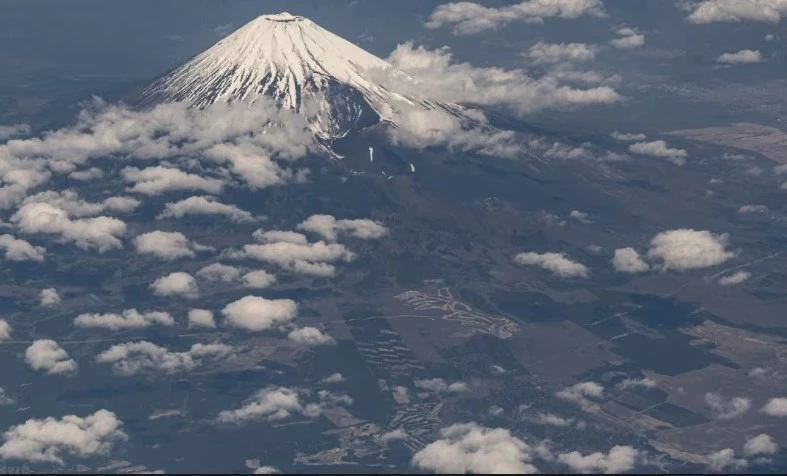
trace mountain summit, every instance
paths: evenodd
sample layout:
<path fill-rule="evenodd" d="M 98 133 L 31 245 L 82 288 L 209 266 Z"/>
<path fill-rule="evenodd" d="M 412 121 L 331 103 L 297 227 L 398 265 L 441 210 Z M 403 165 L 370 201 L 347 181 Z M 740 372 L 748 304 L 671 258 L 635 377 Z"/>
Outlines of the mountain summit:
<path fill-rule="evenodd" d="M 187 101 L 200 108 L 217 102 L 251 103 L 262 96 L 271 97 L 280 106 L 294 110 L 306 117 L 315 135 L 328 140 L 343 137 L 351 130 L 373 124 L 381 120 L 394 122 L 394 114 L 398 107 L 449 108 L 432 101 L 394 92 L 373 79 L 383 74 L 390 75 L 397 81 L 411 81 L 409 77 L 388 63 L 346 40 L 326 30 L 304 17 L 283 13 L 258 17 L 148 86 L 141 94 L 141 104 L 180 101 Z"/>

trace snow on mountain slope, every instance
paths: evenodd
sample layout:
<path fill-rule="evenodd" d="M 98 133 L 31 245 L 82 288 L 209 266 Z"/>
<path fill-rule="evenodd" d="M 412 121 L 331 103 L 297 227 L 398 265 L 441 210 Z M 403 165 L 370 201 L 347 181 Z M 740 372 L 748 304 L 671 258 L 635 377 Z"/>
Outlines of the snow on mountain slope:
<path fill-rule="evenodd" d="M 142 104 L 176 101 L 188 101 L 199 107 L 222 101 L 252 103 L 261 96 L 270 96 L 282 107 L 293 109 L 306 117 L 314 133 L 321 139 L 341 138 L 354 128 L 370 125 L 380 120 L 395 122 L 396 110 L 404 107 L 455 110 L 455 107 L 394 92 L 370 78 L 383 71 L 402 81 L 412 81 L 409 77 L 382 60 L 303 17 L 283 13 L 258 17 L 189 61 L 158 80 L 143 91 L 141 97 Z"/>

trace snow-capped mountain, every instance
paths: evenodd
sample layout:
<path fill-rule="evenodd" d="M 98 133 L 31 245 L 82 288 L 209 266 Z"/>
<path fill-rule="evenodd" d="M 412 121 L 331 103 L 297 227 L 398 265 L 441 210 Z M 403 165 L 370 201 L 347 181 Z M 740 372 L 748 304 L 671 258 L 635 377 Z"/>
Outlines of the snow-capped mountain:
<path fill-rule="evenodd" d="M 352 129 L 370 125 L 382 120 L 395 123 L 395 112 L 402 107 L 440 108 L 455 111 L 455 106 L 443 105 L 427 99 L 396 93 L 373 79 L 383 74 L 398 81 L 411 81 L 409 77 L 386 62 L 301 16 L 282 14 L 260 16 L 153 83 L 142 92 L 140 102 L 146 104 L 175 101 L 189 101 L 199 108 L 219 101 L 252 103 L 261 96 L 270 96 L 282 107 L 293 109 L 306 117 L 315 135 L 323 139 L 342 138 Z"/>

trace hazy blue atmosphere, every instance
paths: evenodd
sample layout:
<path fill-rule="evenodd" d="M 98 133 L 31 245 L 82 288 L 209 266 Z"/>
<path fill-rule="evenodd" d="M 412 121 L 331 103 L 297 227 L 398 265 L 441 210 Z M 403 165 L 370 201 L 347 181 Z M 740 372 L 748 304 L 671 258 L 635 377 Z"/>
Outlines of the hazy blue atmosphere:
<path fill-rule="evenodd" d="M 782 0 L 542 0 L 470 2 L 402 1 L 0 0 L 0 472 L 165 473 L 782 473 L 787 467 L 787 128 L 787 3 Z"/>

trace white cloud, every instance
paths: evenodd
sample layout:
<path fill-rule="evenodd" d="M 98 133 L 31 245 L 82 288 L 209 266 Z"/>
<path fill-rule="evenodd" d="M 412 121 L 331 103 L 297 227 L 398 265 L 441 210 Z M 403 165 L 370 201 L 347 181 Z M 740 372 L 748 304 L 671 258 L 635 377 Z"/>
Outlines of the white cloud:
<path fill-rule="evenodd" d="M 771 436 L 763 433 L 746 440 L 743 451 L 745 456 L 768 455 L 772 455 L 779 452 L 779 446 Z"/>
<path fill-rule="evenodd" d="M 5 140 L 21 136 L 29 135 L 31 131 L 30 125 L 25 124 L 15 124 L 11 125 L 0 125 L 0 141 L 5 141 Z"/>
<path fill-rule="evenodd" d="M 588 217 L 589 217 L 588 213 L 579 211 L 580 210 L 572 210 L 569 215 L 572 218 L 582 223 L 586 224 L 591 223 L 591 222 Z"/>
<path fill-rule="evenodd" d="M 613 131 L 610 135 L 615 140 L 624 142 L 631 141 L 644 141 L 648 138 L 645 134 L 639 133 L 622 133 L 617 131 Z"/>
<path fill-rule="evenodd" d="M 41 291 L 40 296 L 40 306 L 48 308 L 58 306 L 61 302 L 61 298 L 55 288 L 48 288 Z"/>
<path fill-rule="evenodd" d="M 260 420 L 273 421 L 285 419 L 294 413 L 309 417 L 317 417 L 327 409 L 342 405 L 348 405 L 353 402 L 348 396 L 333 394 L 324 390 L 317 393 L 317 399 L 314 399 L 312 393 L 307 390 L 282 387 L 268 387 L 258 391 L 252 398 L 245 401 L 242 407 L 234 410 L 228 410 L 220 412 L 217 418 L 217 422 L 224 423 L 240 424 Z"/>
<path fill-rule="evenodd" d="M 285 241 L 270 243 L 245 245 L 241 251 L 230 252 L 226 255 L 233 258 L 248 259 L 253 259 L 278 265 L 286 270 L 314 276 L 333 276 L 336 268 L 331 264 L 340 261 L 349 262 L 354 258 L 354 254 L 348 250 L 344 245 L 336 243 L 326 243 L 321 241 L 304 245 Z"/>
<path fill-rule="evenodd" d="M 311 216 L 303 222 L 296 226 L 297 229 L 315 233 L 320 235 L 328 241 L 336 241 L 340 233 L 346 233 L 354 237 L 367 240 L 381 238 L 389 231 L 379 223 L 368 219 L 344 219 L 338 220 L 334 217 L 330 215 L 317 214 Z"/>
<path fill-rule="evenodd" d="M 627 246 L 626 248 L 616 249 L 612 263 L 615 270 L 619 272 L 628 273 L 638 273 L 646 271 L 649 269 L 649 265 L 643 260 L 635 249 Z"/>
<path fill-rule="evenodd" d="M 66 211 L 56 206 L 46 203 L 38 203 L 29 203 L 22 206 L 10 219 L 22 232 L 27 234 L 40 233 L 60 235 L 61 239 L 67 242 L 74 242 L 80 249 L 97 249 L 100 253 L 115 248 L 123 248 L 119 237 L 126 233 L 126 224 L 121 220 L 104 216 L 91 218 L 71 219 Z"/>
<path fill-rule="evenodd" d="M 223 215 L 236 222 L 253 221 L 254 219 L 251 213 L 245 211 L 233 205 L 228 205 L 218 202 L 214 197 L 199 197 L 195 196 L 173 203 L 168 203 L 162 213 L 158 215 L 157 219 L 176 218 L 181 218 L 187 215 Z"/>
<path fill-rule="evenodd" d="M 298 328 L 292 331 L 288 334 L 288 338 L 293 341 L 307 346 L 330 345 L 335 345 L 336 341 L 330 336 L 326 334 L 314 327 L 306 326 L 308 327 Z"/>
<path fill-rule="evenodd" d="M 170 327 L 175 325 L 175 320 L 169 313 L 157 311 L 140 312 L 135 309 L 126 309 L 120 314 L 108 313 L 104 314 L 96 313 L 87 313 L 79 315 L 75 318 L 74 323 L 77 327 L 96 328 L 103 328 L 112 330 L 133 329 L 139 329 L 149 327 L 153 325 L 159 325 Z"/>
<path fill-rule="evenodd" d="M 617 387 L 621 389 L 628 389 L 637 388 L 654 389 L 658 387 L 656 381 L 648 377 L 640 379 L 631 379 L 627 378 L 618 384 Z"/>
<path fill-rule="evenodd" d="M 15 399 L 9 396 L 6 392 L 4 388 L 0 387 L 0 406 L 8 405 L 12 405 L 16 403 Z"/>
<path fill-rule="evenodd" d="M 345 381 L 345 379 L 342 374 L 337 372 L 330 375 L 320 380 L 321 383 L 340 383 Z"/>
<path fill-rule="evenodd" d="M 78 367 L 77 362 L 70 358 L 67 352 L 58 345 L 54 340 L 42 339 L 33 342 L 25 351 L 25 360 L 34 370 L 41 371 L 54 375 L 65 375 L 69 376 L 76 373 Z"/>
<path fill-rule="evenodd" d="M 787 398 L 781 397 L 777 398 L 771 398 L 762 409 L 761 411 L 771 416 L 780 417 L 787 417 Z"/>
<path fill-rule="evenodd" d="M 128 213 L 134 210 L 139 206 L 141 202 L 135 198 L 122 196 L 114 196 L 106 199 L 103 203 L 105 209 L 123 213 Z"/>
<path fill-rule="evenodd" d="M 433 378 L 429 379 L 415 380 L 414 383 L 417 388 L 437 393 L 463 393 L 469 391 L 467 384 L 460 382 L 447 383 L 443 378 Z"/>
<path fill-rule="evenodd" d="M 620 27 L 615 32 L 618 38 L 610 40 L 610 44 L 614 47 L 621 50 L 625 50 L 638 48 L 644 46 L 645 42 L 645 35 L 641 34 L 638 29 L 630 27 Z"/>
<path fill-rule="evenodd" d="M 745 64 L 758 63 L 763 61 L 763 59 L 760 52 L 754 50 L 747 49 L 732 53 L 725 53 L 719 56 L 716 60 L 718 63 L 727 64 Z"/>
<path fill-rule="evenodd" d="M 92 167 L 87 169 L 75 171 L 70 173 L 68 177 L 74 180 L 83 181 L 88 181 L 93 180 L 100 179 L 104 177 L 104 172 L 100 168 Z"/>
<path fill-rule="evenodd" d="M 708 231 L 698 231 L 691 229 L 678 229 L 659 233 L 652 239 L 648 253 L 649 258 L 662 260 L 661 267 L 665 270 L 683 271 L 687 270 L 714 266 L 722 263 L 733 257 L 734 253 L 730 252 L 725 249 L 728 239 L 728 234 L 715 235 Z"/>
<path fill-rule="evenodd" d="M 259 229 L 252 233 L 252 237 L 255 241 L 268 243 L 277 242 L 286 242 L 304 245 L 309 244 L 306 236 L 300 233 L 289 231 L 274 230 L 266 231 Z"/>
<path fill-rule="evenodd" d="M 764 213 L 768 211 L 768 207 L 764 205 L 741 205 L 738 210 L 739 213 Z"/>
<path fill-rule="evenodd" d="M 557 461 L 569 467 L 573 471 L 579 473 L 595 473 L 616 474 L 630 471 L 634 469 L 639 455 L 639 451 L 630 446 L 621 446 L 619 445 L 614 447 L 606 454 L 600 452 L 584 455 L 576 451 L 557 455 Z"/>
<path fill-rule="evenodd" d="M 199 296 L 199 288 L 195 279 L 190 274 L 183 272 L 173 272 L 166 276 L 159 278 L 149 285 L 156 296 L 182 296 L 186 298 L 192 299 Z"/>
<path fill-rule="evenodd" d="M 722 471 L 726 469 L 739 470 L 746 468 L 749 465 L 745 459 L 740 459 L 735 457 L 735 451 L 729 448 L 727 448 L 711 454 L 706 457 L 708 467 L 713 471 Z"/>
<path fill-rule="evenodd" d="M 380 440 L 383 444 L 387 444 L 392 441 L 396 441 L 403 440 L 407 439 L 408 435 L 406 431 L 402 427 L 394 430 L 384 433 L 380 436 Z"/>
<path fill-rule="evenodd" d="M 747 398 L 739 397 L 728 399 L 716 393 L 710 392 L 705 394 L 705 402 L 711 409 L 717 419 L 727 420 L 736 418 L 741 416 L 749 411 L 751 407 L 751 400 Z"/>
<path fill-rule="evenodd" d="M 45 258 L 46 249 L 39 246 L 34 246 L 25 240 L 17 239 L 13 236 L 9 234 L 0 235 L 0 249 L 5 250 L 5 259 L 11 261 L 30 261 L 43 262 Z"/>
<path fill-rule="evenodd" d="M 738 22 L 744 20 L 749 20 L 773 23 L 777 23 L 781 20 L 781 16 L 787 12 L 787 3 L 783 0 L 704 0 L 691 6 L 692 11 L 688 18 L 692 23 L 703 24 L 718 22 Z"/>
<path fill-rule="evenodd" d="M 7 340 L 9 340 L 11 335 L 12 329 L 11 325 L 4 319 L 0 319 L 0 342 Z"/>
<path fill-rule="evenodd" d="M 541 253 L 528 252 L 515 255 L 514 261 L 518 264 L 525 265 L 537 266 L 547 270 L 560 277 L 588 277 L 588 269 L 580 263 L 571 260 L 561 253 Z"/>
<path fill-rule="evenodd" d="M 23 205 L 35 203 L 45 203 L 62 210 L 71 218 L 81 218 L 95 216 L 105 211 L 126 212 L 132 211 L 141 203 L 137 200 L 129 197 L 118 196 L 110 197 L 101 202 L 89 202 L 79 197 L 79 194 L 73 190 L 68 189 L 59 191 L 50 190 L 42 192 L 26 197 L 22 202 Z"/>
<path fill-rule="evenodd" d="M 751 273 L 746 271 L 738 271 L 729 275 L 719 278 L 718 283 L 723 286 L 727 286 L 736 285 L 741 283 L 747 280 L 751 277 Z"/>
<path fill-rule="evenodd" d="M 532 420 L 534 423 L 558 427 L 567 427 L 571 425 L 574 420 L 561 417 L 557 415 L 549 413 L 540 414 Z"/>
<path fill-rule="evenodd" d="M 540 23 L 546 18 L 553 18 L 574 19 L 584 16 L 601 17 L 605 16 L 602 0 L 526 0 L 516 4 L 497 8 L 489 8 L 476 3 L 466 1 L 439 5 L 432 13 L 429 20 L 425 26 L 429 28 L 452 27 L 453 34 L 460 35 L 472 35 L 487 30 L 500 28 L 515 22 Z"/>
<path fill-rule="evenodd" d="M 629 152 L 640 155 L 659 157 L 666 158 L 677 165 L 683 165 L 688 155 L 684 149 L 670 148 L 664 140 L 657 140 L 656 141 L 644 142 L 638 142 L 629 146 Z"/>
<path fill-rule="evenodd" d="M 241 278 L 245 287 L 260 289 L 267 288 L 276 282 L 277 277 L 263 270 L 255 270 L 257 271 L 252 271 L 245 274 Z"/>
<path fill-rule="evenodd" d="M 111 364 L 113 373 L 122 376 L 131 376 L 140 372 L 153 371 L 169 374 L 192 370 L 204 364 L 202 358 L 225 358 L 233 352 L 233 347 L 222 344 L 195 344 L 186 352 L 174 352 L 146 341 L 139 341 L 115 345 L 96 356 L 96 363 L 102 363 Z"/>
<path fill-rule="evenodd" d="M 212 311 L 203 309 L 191 309 L 188 313 L 188 317 L 189 327 L 196 327 L 215 328 L 216 326 L 214 318 L 214 314 Z"/>
<path fill-rule="evenodd" d="M 143 254 L 150 254 L 165 260 L 170 261 L 185 257 L 192 257 L 196 256 L 196 251 L 200 251 L 205 248 L 192 242 L 179 232 L 166 232 L 158 230 L 139 235 L 134 238 L 134 244 L 138 253 Z"/>
<path fill-rule="evenodd" d="M 412 464 L 420 469 L 443 473 L 464 474 L 468 473 L 483 474 L 533 474 L 539 470 L 531 464 L 532 456 L 532 448 L 503 428 L 494 429 L 486 428 L 475 423 L 453 424 L 440 431 L 441 439 L 429 444 L 415 454 L 412 459 Z"/>
<path fill-rule="evenodd" d="M 29 419 L 20 425 L 12 426 L 3 434 L 4 442 L 0 449 L 0 458 L 22 460 L 38 463 L 52 463 L 63 465 L 65 455 L 81 458 L 86 458 L 98 455 L 107 455 L 118 442 L 127 440 L 127 436 L 122 430 L 123 423 L 112 412 L 102 409 L 84 417 L 68 415 L 61 418 Z"/>
<path fill-rule="evenodd" d="M 281 472 L 279 469 L 271 466 L 261 466 L 256 468 L 255 469 L 254 474 L 280 474 Z"/>
<path fill-rule="evenodd" d="M 551 64 L 565 62 L 585 62 L 595 60 L 596 48 L 594 45 L 590 45 L 583 43 L 547 43 L 539 41 L 531 46 L 528 53 L 528 57 L 536 64 Z"/>
<path fill-rule="evenodd" d="M 422 46 L 415 47 L 411 41 L 400 45 L 386 59 L 396 67 L 417 79 L 405 82 L 399 77 L 394 77 L 387 73 L 380 73 L 382 82 L 391 82 L 390 86 L 405 93 L 428 96 L 433 99 L 449 103 L 472 104 L 487 106 L 502 106 L 521 116 L 549 109 L 569 109 L 581 106 L 614 103 L 622 99 L 612 87 L 600 86 L 583 89 L 570 86 L 562 82 L 558 76 L 549 74 L 539 78 L 533 78 L 523 69 L 506 70 L 494 67 L 485 68 L 466 63 L 455 62 L 448 47 L 429 51 Z M 449 121 L 450 115 L 424 114 L 416 115 L 422 123 L 419 129 L 426 130 L 447 129 L 452 132 L 462 131 L 455 121 Z M 397 124 L 413 120 L 405 118 L 397 118 Z M 480 137 L 472 136 L 466 141 L 480 141 Z M 430 120 L 440 120 L 438 124 L 430 125 Z"/>
<path fill-rule="evenodd" d="M 557 397 L 568 402 L 576 404 L 583 408 L 586 411 L 593 411 L 598 407 L 591 399 L 599 399 L 604 397 L 604 389 L 602 385 L 592 381 L 588 381 L 575 384 L 556 393 Z"/>
<path fill-rule="evenodd" d="M 216 179 L 210 179 L 195 174 L 191 174 L 175 168 L 169 168 L 161 166 L 156 166 L 143 169 L 128 166 L 120 171 L 125 181 L 135 184 L 127 191 L 153 196 L 169 191 L 192 190 L 215 194 L 220 193 L 223 187 L 223 181 Z"/>
<path fill-rule="evenodd" d="M 229 325 L 251 331 L 263 331 L 287 323 L 297 315 L 297 304 L 289 299 L 276 299 L 270 300 L 255 296 L 246 296 L 225 306 L 222 312 Z"/>
<path fill-rule="evenodd" d="M 197 276 L 205 280 L 214 281 L 233 282 L 240 278 L 241 271 L 235 267 L 218 263 L 213 263 L 202 268 L 196 272 Z"/>

